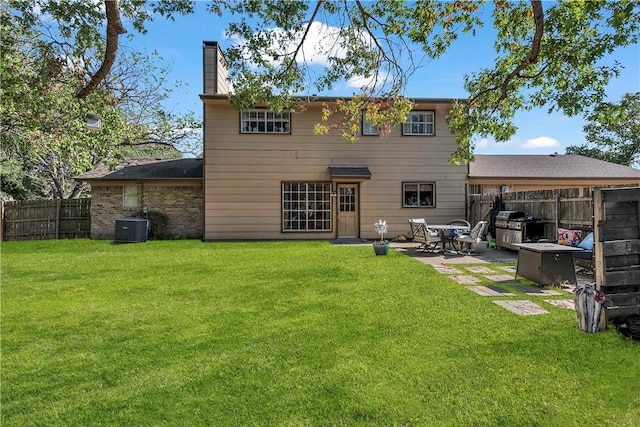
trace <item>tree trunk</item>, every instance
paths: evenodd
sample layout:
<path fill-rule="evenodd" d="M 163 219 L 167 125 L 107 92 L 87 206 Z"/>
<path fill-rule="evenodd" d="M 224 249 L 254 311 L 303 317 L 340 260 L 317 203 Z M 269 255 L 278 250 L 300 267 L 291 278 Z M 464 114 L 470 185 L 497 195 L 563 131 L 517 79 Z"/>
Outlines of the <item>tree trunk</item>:
<path fill-rule="evenodd" d="M 82 99 L 89 95 L 109 74 L 112 67 L 115 61 L 117 52 L 119 35 L 127 32 L 123 25 L 121 20 L 120 13 L 119 0 L 105 0 L 105 6 L 107 23 L 105 56 L 101 65 L 97 72 L 93 75 L 88 83 L 77 93 L 76 98 Z"/>

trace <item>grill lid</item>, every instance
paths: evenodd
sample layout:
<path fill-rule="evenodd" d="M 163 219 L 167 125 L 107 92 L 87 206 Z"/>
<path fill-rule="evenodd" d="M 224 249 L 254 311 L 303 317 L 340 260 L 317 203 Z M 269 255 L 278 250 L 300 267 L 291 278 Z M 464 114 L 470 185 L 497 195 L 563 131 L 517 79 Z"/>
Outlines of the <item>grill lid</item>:
<path fill-rule="evenodd" d="M 526 218 L 526 214 L 524 212 L 518 211 L 499 211 L 497 215 L 496 216 L 496 221 L 505 221 L 514 220 L 522 218 L 522 219 Z"/>

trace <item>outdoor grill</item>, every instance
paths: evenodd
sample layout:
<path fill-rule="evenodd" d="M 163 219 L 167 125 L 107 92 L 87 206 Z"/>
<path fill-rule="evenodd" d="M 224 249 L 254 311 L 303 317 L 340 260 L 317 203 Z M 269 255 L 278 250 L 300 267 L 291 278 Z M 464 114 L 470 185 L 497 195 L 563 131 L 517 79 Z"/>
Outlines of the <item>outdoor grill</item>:
<path fill-rule="evenodd" d="M 530 216 L 527 216 L 524 212 L 518 211 L 499 211 L 496 216 L 495 222 L 496 242 L 496 247 L 500 248 L 515 249 L 519 249 L 513 244 L 536 242 L 544 237 L 544 228 L 545 224 Z"/>

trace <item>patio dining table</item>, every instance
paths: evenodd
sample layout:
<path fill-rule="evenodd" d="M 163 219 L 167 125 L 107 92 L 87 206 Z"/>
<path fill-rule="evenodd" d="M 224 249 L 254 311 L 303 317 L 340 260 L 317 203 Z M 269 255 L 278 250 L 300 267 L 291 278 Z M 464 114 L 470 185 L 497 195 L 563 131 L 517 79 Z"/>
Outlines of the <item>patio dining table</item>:
<path fill-rule="evenodd" d="M 427 224 L 427 228 L 434 231 L 437 231 L 441 239 L 442 243 L 442 250 L 445 251 L 446 249 L 446 244 L 449 243 L 452 249 L 457 252 L 458 248 L 456 247 L 454 238 L 450 235 L 449 231 L 461 231 L 466 232 L 470 231 L 470 227 L 462 225 L 448 224 Z"/>

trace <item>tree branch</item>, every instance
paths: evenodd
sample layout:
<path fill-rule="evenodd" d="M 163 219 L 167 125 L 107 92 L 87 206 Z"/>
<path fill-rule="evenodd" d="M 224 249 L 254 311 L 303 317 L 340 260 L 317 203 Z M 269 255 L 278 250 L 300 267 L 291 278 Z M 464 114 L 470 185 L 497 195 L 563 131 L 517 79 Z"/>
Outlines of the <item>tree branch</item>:
<path fill-rule="evenodd" d="M 500 97 L 496 100 L 496 104 L 508 97 L 508 87 L 512 80 L 519 78 L 534 78 L 540 75 L 541 71 L 533 76 L 521 75 L 523 70 L 530 65 L 537 63 L 544 31 L 544 13 L 541 0 L 530 0 L 533 11 L 533 16 L 535 27 L 535 32 L 531 44 L 529 55 L 513 70 L 508 74 L 500 84 L 482 91 L 469 100 L 469 105 L 473 105 L 478 98 L 487 93 L 500 89 Z"/>
<path fill-rule="evenodd" d="M 315 18 L 325 0 L 321 0 L 316 3 L 316 6 L 308 22 L 307 26 L 303 35 L 298 45 L 293 53 L 292 60 L 287 66 L 279 75 L 281 76 L 287 73 L 291 67 L 294 62 L 295 64 L 297 55 L 301 49 L 308 35 Z"/>
<path fill-rule="evenodd" d="M 77 99 L 82 99 L 88 96 L 108 75 L 115 61 L 118 48 L 118 39 L 120 34 L 127 33 L 121 21 L 120 12 L 119 0 L 104 0 L 105 6 L 107 23 L 105 56 L 101 65 L 97 72 L 92 76 L 90 80 L 76 95 Z"/>

